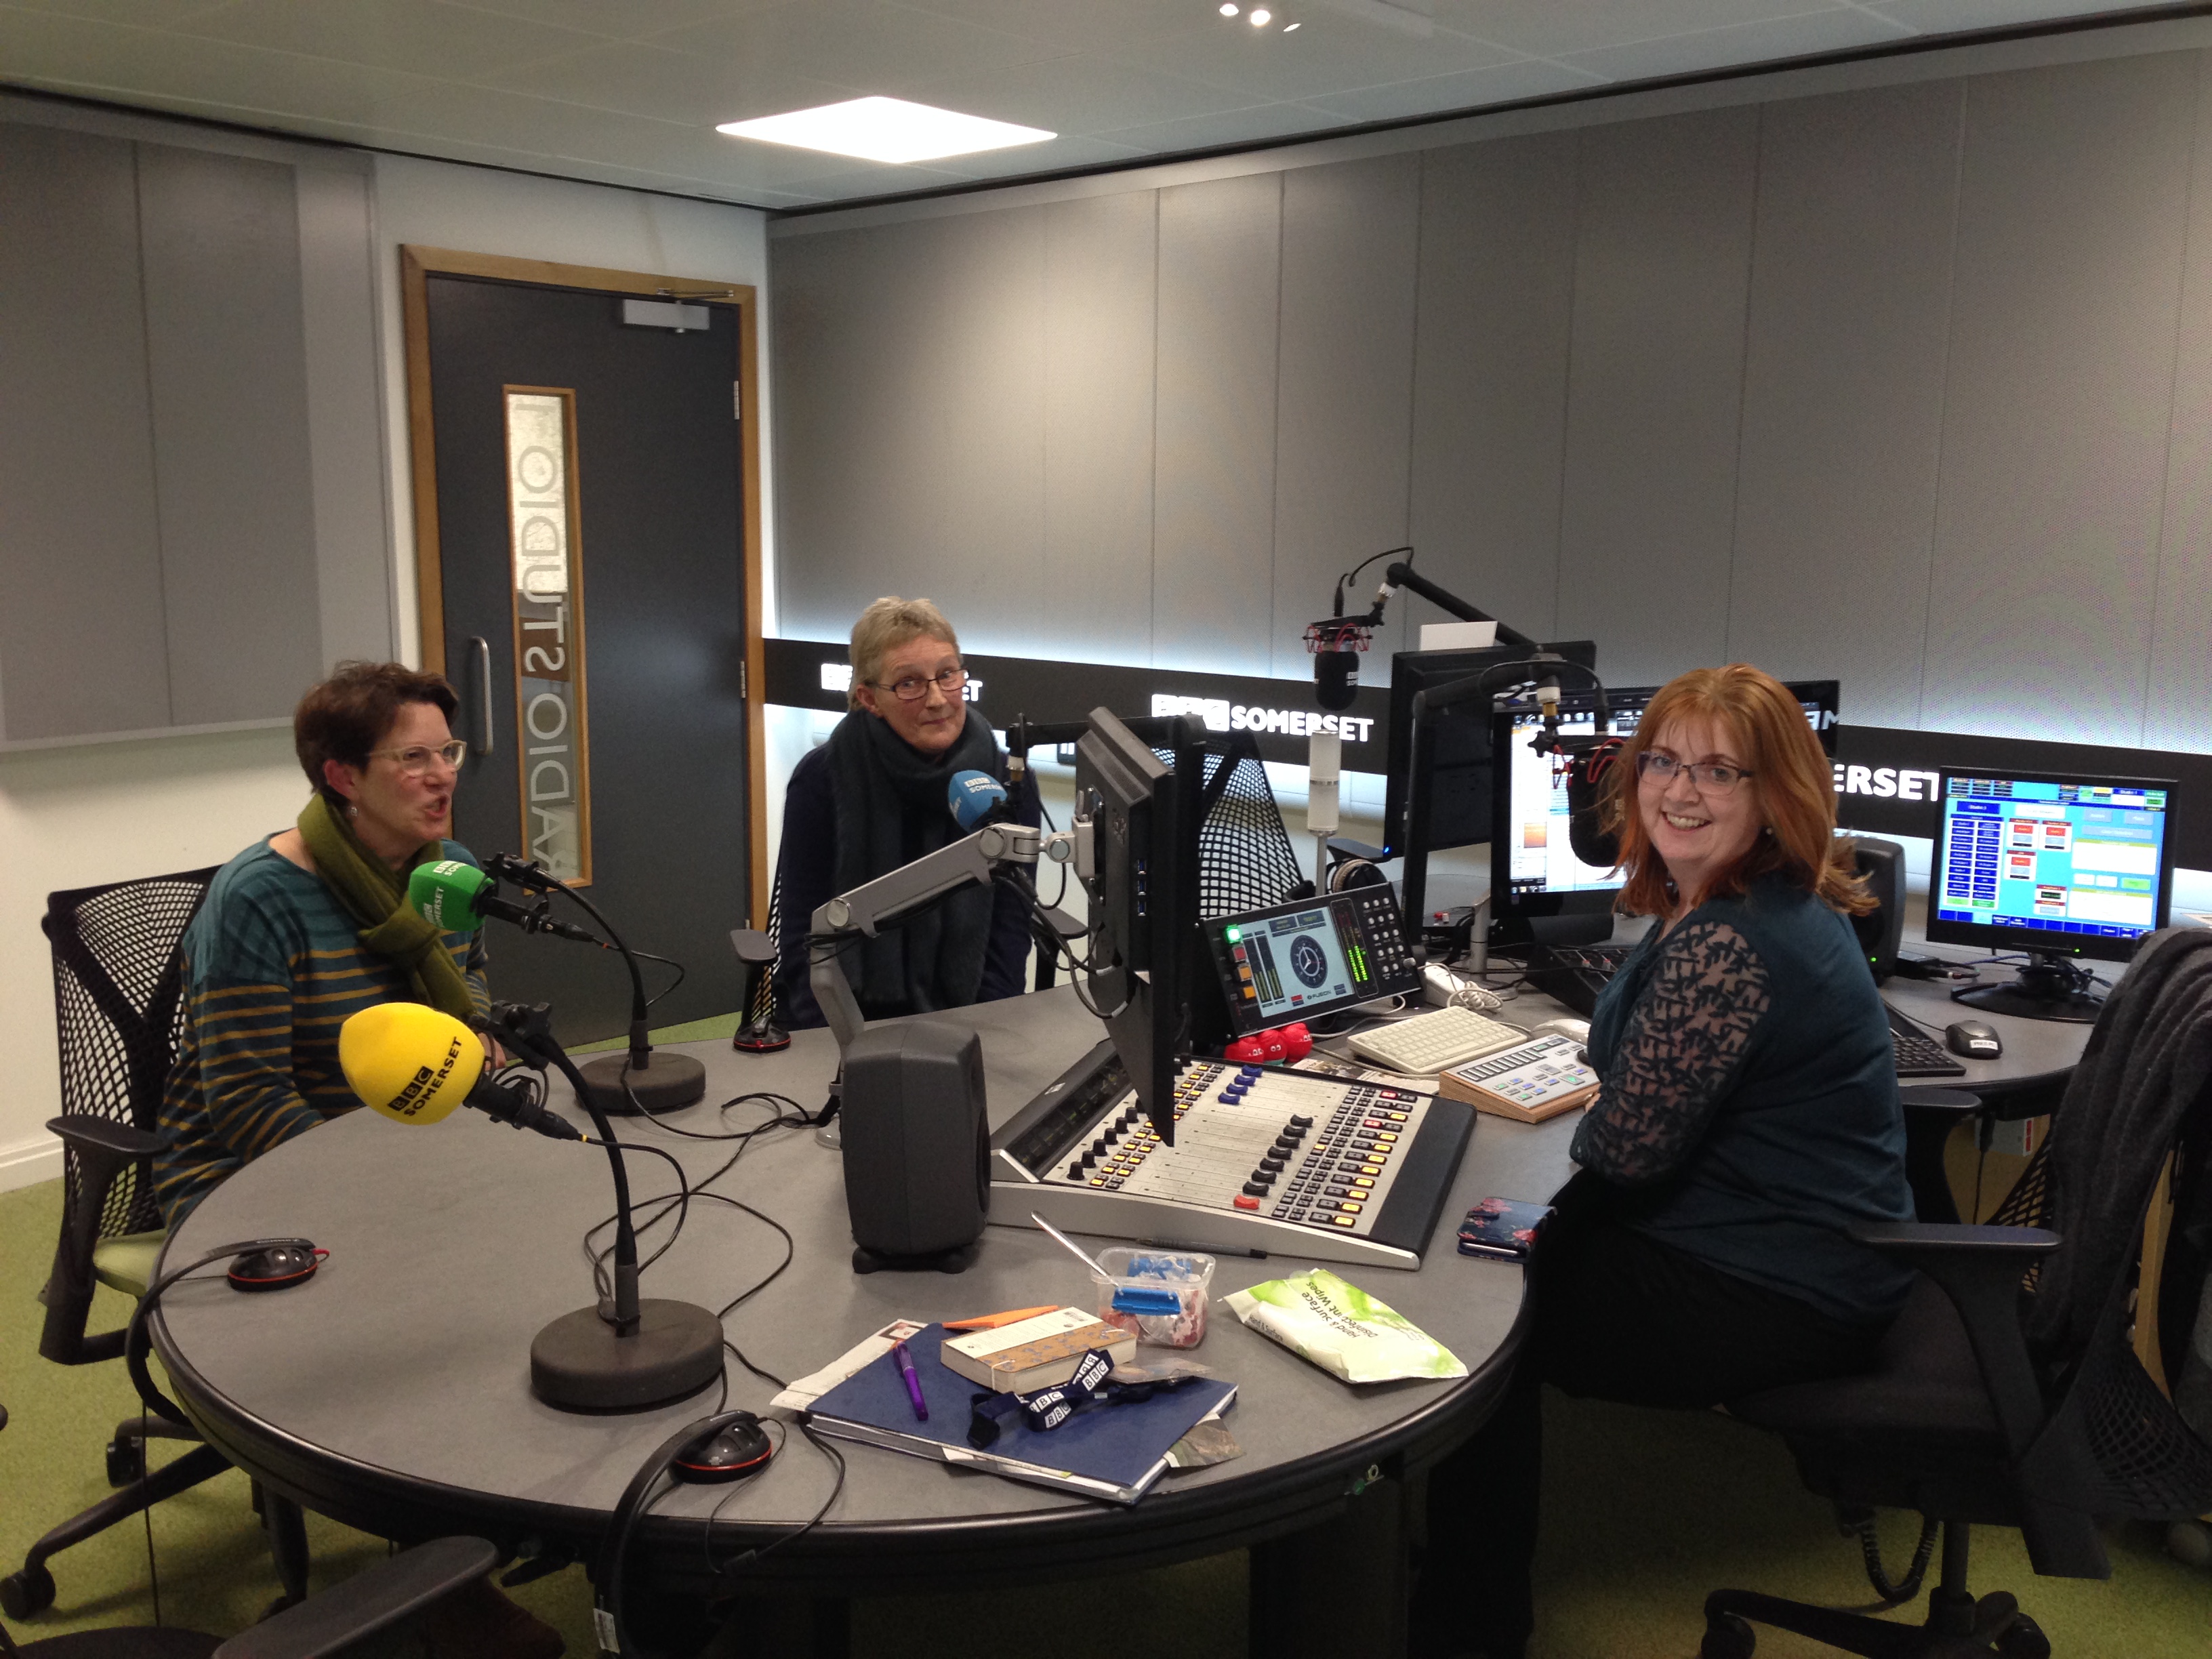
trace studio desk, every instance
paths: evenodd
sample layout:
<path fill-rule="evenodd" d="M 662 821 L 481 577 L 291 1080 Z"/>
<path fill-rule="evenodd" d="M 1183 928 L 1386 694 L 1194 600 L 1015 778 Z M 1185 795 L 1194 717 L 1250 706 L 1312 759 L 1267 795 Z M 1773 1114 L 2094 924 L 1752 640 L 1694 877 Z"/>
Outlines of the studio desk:
<path fill-rule="evenodd" d="M 716 1389 L 649 1413 L 582 1417 L 541 1404 L 528 1389 L 529 1345 L 542 1325 L 593 1299 L 581 1236 L 613 1208 L 603 1152 L 520 1133 L 466 1109 L 435 1126 L 406 1127 L 359 1111 L 283 1145 L 221 1184 L 169 1241 L 166 1259 L 180 1263 L 231 1240 L 298 1234 L 331 1252 L 312 1281 L 274 1295 L 240 1296 L 216 1276 L 176 1285 L 152 1322 L 155 1342 L 185 1408 L 225 1456 L 307 1507 L 384 1537 L 483 1534 L 507 1551 L 589 1560 L 613 1506 L 645 1457 L 675 1430 L 714 1408 Z M 1401 1651 L 1407 1480 L 1481 1425 L 1504 1389 L 1523 1326 L 1523 1270 L 1456 1253 L 1453 1224 L 1485 1195 L 1545 1200 L 1568 1177 L 1572 1113 L 1537 1127 L 1480 1116 L 1420 1268 L 1335 1267 L 1448 1346 L 1470 1370 L 1466 1380 L 1348 1386 L 1243 1327 L 1218 1303 L 1224 1294 L 1313 1265 L 1291 1256 L 1219 1258 L 1210 1331 L 1194 1357 L 1239 1386 L 1228 1423 L 1244 1455 L 1212 1468 L 1168 1474 L 1135 1506 L 1111 1505 L 848 1442 L 845 1490 L 823 1524 L 753 1570 L 763 1597 L 807 1607 L 810 1651 L 841 1650 L 849 1597 L 1107 1576 L 1249 1547 L 1253 1653 Z M 764 1133 L 712 1189 L 775 1217 L 795 1242 L 792 1266 L 724 1321 L 728 1337 L 756 1364 L 783 1378 L 808 1374 L 894 1318 L 947 1319 L 1049 1302 L 1092 1306 L 1088 1272 L 1038 1231 L 994 1225 L 966 1273 L 853 1273 L 839 1154 L 799 1128 Z M 668 1595 L 704 1592 L 702 1520 L 716 1507 L 715 1554 L 765 1544 L 812 1516 L 831 1489 L 829 1461 L 794 1432 L 766 1471 L 738 1486 L 682 1486 L 658 1504 L 631 1554 L 643 1585 Z M 831 1036 L 811 1030 L 778 1055 L 744 1056 L 720 1042 L 684 1046 L 708 1067 L 708 1099 L 666 1120 L 616 1119 L 622 1137 L 664 1146 L 697 1182 L 726 1161 L 732 1146 L 669 1133 L 752 1127 L 764 1109 L 719 1103 L 769 1090 L 818 1110 L 835 1068 Z M 981 1034 L 994 1128 L 1098 1041 L 1099 1024 L 1066 988 L 925 1018 Z M 644 1292 L 719 1308 L 770 1273 L 785 1251 L 775 1232 L 741 1211 L 696 1199 L 680 1241 L 645 1274 Z M 631 1153 L 629 1179 L 640 1200 L 670 1188 L 660 1159 Z M 732 1362 L 729 1404 L 766 1412 L 770 1388 Z M 1309 1595 L 1313 1574 L 1359 1573 L 1358 1597 Z M 1525 1024 L 1565 1012 L 1526 994 L 1507 1012 Z M 582 1120 L 558 1083 L 554 1103 Z"/>

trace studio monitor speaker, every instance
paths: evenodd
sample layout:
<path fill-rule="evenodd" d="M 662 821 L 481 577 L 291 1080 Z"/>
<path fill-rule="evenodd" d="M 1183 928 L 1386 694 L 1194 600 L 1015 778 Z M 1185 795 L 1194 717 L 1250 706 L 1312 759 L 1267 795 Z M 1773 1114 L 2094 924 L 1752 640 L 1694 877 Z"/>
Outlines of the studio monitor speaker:
<path fill-rule="evenodd" d="M 1861 948 L 1878 985 L 1893 976 L 1900 945 L 1906 892 L 1905 849 L 1894 842 L 1862 836 L 1852 837 L 1857 870 L 1878 908 L 1852 920 Z"/>
<path fill-rule="evenodd" d="M 843 1063 L 842 1131 L 845 1187 L 858 1272 L 889 1267 L 934 1267 L 951 1272 L 965 1267 L 984 1225 L 988 1200 L 989 1142 L 981 1038 L 920 1021 L 869 1028 L 846 1049 Z"/>

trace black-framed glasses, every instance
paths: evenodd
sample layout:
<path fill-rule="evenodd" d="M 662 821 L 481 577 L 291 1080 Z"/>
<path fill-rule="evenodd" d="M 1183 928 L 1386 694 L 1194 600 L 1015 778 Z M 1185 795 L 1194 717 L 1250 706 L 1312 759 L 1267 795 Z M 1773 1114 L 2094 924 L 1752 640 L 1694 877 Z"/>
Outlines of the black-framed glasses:
<path fill-rule="evenodd" d="M 908 675 L 888 684 L 877 684 L 877 689 L 889 690 L 902 702 L 912 702 L 921 700 L 933 684 L 949 699 L 963 692 L 969 677 L 963 666 L 951 666 L 941 670 L 933 676 Z"/>
<path fill-rule="evenodd" d="M 437 746 L 417 745 L 397 749 L 384 749 L 369 751 L 369 758 L 382 757 L 393 758 L 403 774 L 411 776 L 422 775 L 428 771 L 434 761 L 441 760 L 457 771 L 465 761 L 468 747 L 466 741 L 456 738 Z"/>
<path fill-rule="evenodd" d="M 1677 776 L 1686 774 L 1700 793 L 1723 798 L 1733 793 L 1741 782 L 1754 775 L 1749 770 L 1722 763 L 1683 763 L 1672 756 L 1648 750 L 1637 757 L 1638 781 L 1662 786 L 1671 784 Z"/>

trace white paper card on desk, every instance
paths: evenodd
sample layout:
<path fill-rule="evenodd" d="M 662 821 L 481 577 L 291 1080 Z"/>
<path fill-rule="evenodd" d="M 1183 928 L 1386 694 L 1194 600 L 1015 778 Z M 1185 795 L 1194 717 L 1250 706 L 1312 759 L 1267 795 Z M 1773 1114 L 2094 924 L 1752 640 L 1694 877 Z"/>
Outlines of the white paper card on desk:
<path fill-rule="evenodd" d="M 902 1319 L 892 1322 L 860 1341 L 829 1364 L 790 1382 L 770 1402 L 773 1407 L 796 1412 L 806 1411 L 821 1396 L 878 1358 L 889 1354 L 896 1342 L 912 1339 L 926 1328 L 920 1322 Z"/>
<path fill-rule="evenodd" d="M 1101 1321 L 1095 1314 L 1068 1306 L 1004 1327 L 945 1339 L 942 1363 L 955 1373 L 993 1391 L 1025 1393 L 1068 1382 L 1085 1352 L 1103 1348 L 1117 1364 L 1133 1359 L 1137 1333 Z"/>
<path fill-rule="evenodd" d="M 1449 623 L 1425 623 L 1421 625 L 1419 649 L 1423 651 L 1460 649 L 1487 649 L 1496 645 L 1497 622 L 1493 619 L 1481 622 L 1456 621 Z"/>

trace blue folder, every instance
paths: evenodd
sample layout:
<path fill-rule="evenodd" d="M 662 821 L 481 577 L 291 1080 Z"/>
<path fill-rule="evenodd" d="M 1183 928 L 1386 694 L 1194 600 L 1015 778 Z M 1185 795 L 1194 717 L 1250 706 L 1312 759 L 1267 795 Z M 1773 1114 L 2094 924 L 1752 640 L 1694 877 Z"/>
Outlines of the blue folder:
<path fill-rule="evenodd" d="M 931 1415 L 919 1421 L 893 1358 L 886 1354 L 818 1398 L 809 1410 L 814 1426 L 824 1433 L 1131 1504 L 1164 1472 L 1166 1454 L 1194 1425 L 1234 1401 L 1236 1384 L 1206 1377 L 1154 1395 L 1147 1401 L 1082 1411 L 1054 1430 L 1035 1431 L 1018 1422 L 1008 1422 L 992 1447 L 979 1453 L 967 1441 L 974 1398 L 990 1391 L 943 1365 L 939 1351 L 946 1334 L 942 1324 L 931 1324 L 906 1344 Z"/>

